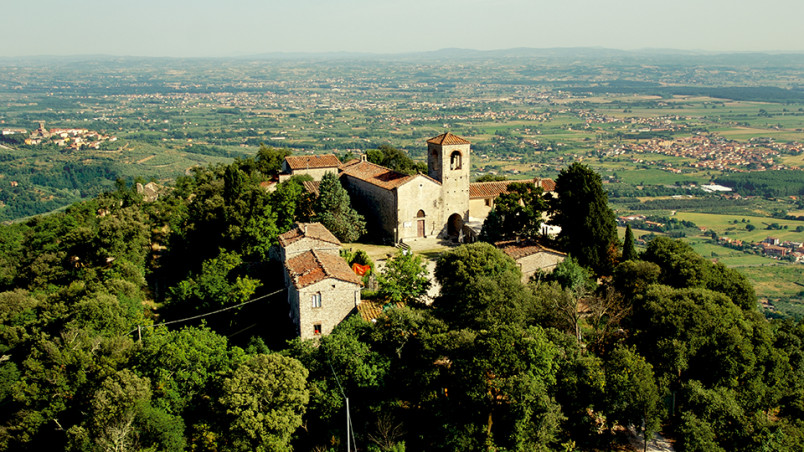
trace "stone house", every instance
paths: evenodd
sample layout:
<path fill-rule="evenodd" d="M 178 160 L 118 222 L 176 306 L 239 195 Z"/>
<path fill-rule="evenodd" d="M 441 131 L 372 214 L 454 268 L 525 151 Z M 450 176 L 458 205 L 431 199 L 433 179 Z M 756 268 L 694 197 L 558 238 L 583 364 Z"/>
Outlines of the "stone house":
<path fill-rule="evenodd" d="M 522 273 L 522 282 L 527 283 L 531 278 L 535 274 L 539 271 L 546 272 L 552 272 L 555 267 L 566 258 L 566 253 L 550 249 L 534 243 L 529 243 L 513 241 L 495 242 L 496 246 L 509 256 L 514 259 Z"/>
<path fill-rule="evenodd" d="M 361 278 L 353 272 L 343 258 L 339 256 L 340 243 L 328 230 L 318 223 L 299 223 L 286 233 L 279 236 L 280 247 L 279 254 L 284 265 L 291 319 L 296 326 L 298 335 L 303 339 L 309 339 L 328 334 L 348 315 L 360 304 Z"/>
<path fill-rule="evenodd" d="M 326 173 L 338 173 L 341 163 L 335 154 L 325 154 L 323 155 L 306 155 L 288 156 L 284 159 L 278 181 L 282 182 L 295 175 L 308 175 L 319 182 Z"/>
<path fill-rule="evenodd" d="M 339 256 L 341 246 L 341 242 L 325 227 L 320 223 L 315 222 L 311 223 L 297 223 L 287 232 L 278 236 L 279 246 L 279 254 L 278 258 L 283 262 L 294 256 L 310 250 L 314 249 L 320 252 L 325 252 Z"/>

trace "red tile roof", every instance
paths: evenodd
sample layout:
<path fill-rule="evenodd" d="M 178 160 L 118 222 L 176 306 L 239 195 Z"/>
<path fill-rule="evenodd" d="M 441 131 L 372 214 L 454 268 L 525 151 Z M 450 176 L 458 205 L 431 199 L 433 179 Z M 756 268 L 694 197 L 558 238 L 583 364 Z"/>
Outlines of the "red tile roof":
<path fill-rule="evenodd" d="M 300 289 L 324 280 L 332 278 L 356 284 L 361 284 L 361 278 L 354 273 L 342 257 L 332 254 L 315 250 L 311 250 L 291 258 L 285 264 L 289 275 L 295 287 Z"/>
<path fill-rule="evenodd" d="M 342 174 L 350 176 L 355 178 L 389 190 L 393 189 L 411 180 L 416 175 L 406 175 L 392 170 L 382 166 L 365 161 L 361 161 L 342 168 Z"/>
<path fill-rule="evenodd" d="M 341 164 L 340 169 L 342 170 L 349 167 L 357 164 L 361 162 L 361 158 L 355 158 L 347 161 Z"/>
<path fill-rule="evenodd" d="M 285 160 L 291 170 L 297 170 L 321 168 L 335 168 L 339 167 L 341 163 L 337 157 L 333 154 L 326 154 L 324 155 L 311 155 L 289 156 L 285 157 Z"/>
<path fill-rule="evenodd" d="M 471 144 L 470 142 L 449 132 L 447 132 L 436 137 L 427 140 L 427 143 L 435 144 L 440 145 L 454 145 Z"/>
<path fill-rule="evenodd" d="M 542 252 L 547 252 L 560 255 L 567 255 L 565 253 L 550 249 L 531 242 L 517 242 L 511 239 L 510 241 L 496 242 L 495 246 L 500 249 L 506 254 L 515 260 L 528 256 Z"/>
<path fill-rule="evenodd" d="M 512 183 L 518 182 L 521 183 L 525 183 L 530 182 L 527 180 L 514 180 L 510 181 L 500 181 L 478 182 L 470 183 L 470 199 L 476 199 L 495 198 L 500 195 L 508 192 L 508 186 Z M 534 183 L 542 188 L 545 192 L 554 191 L 555 189 L 555 182 L 551 179 L 534 179 Z"/>
<path fill-rule="evenodd" d="M 508 185 L 513 181 L 490 181 L 488 182 L 478 182 L 470 183 L 469 191 L 470 195 L 470 199 L 481 199 L 495 197 L 508 192 Z"/>
<path fill-rule="evenodd" d="M 279 235 L 278 239 L 280 246 L 285 247 L 295 242 L 304 238 L 311 238 L 334 244 L 340 246 L 341 242 L 325 227 L 320 223 L 314 222 L 316 223 L 298 223 L 286 233 Z"/>
<path fill-rule="evenodd" d="M 546 192 L 551 192 L 555 191 L 555 189 L 556 185 L 554 180 L 550 179 L 542 179 L 540 180 L 536 179 L 537 184 L 541 185 L 541 188 Z"/>
<path fill-rule="evenodd" d="M 402 308 L 406 305 L 402 302 L 392 303 L 386 303 L 370 300 L 361 300 L 361 302 L 357 308 L 358 312 L 365 321 L 371 321 L 380 317 L 386 309 L 397 308 Z"/>
<path fill-rule="evenodd" d="M 305 190 L 310 193 L 317 197 L 319 195 L 319 191 L 320 181 L 303 181 L 302 183 Z"/>

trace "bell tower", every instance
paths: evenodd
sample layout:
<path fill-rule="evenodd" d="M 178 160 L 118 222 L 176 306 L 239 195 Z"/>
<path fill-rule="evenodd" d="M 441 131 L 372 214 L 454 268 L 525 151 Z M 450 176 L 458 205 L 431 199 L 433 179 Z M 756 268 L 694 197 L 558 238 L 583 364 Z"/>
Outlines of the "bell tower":
<path fill-rule="evenodd" d="M 470 154 L 470 142 L 449 132 L 447 132 L 436 137 L 427 140 L 428 148 L 428 175 L 441 183 L 441 194 L 443 223 L 445 224 L 445 231 L 448 236 L 459 236 L 464 222 L 468 221 L 469 213 Z"/>

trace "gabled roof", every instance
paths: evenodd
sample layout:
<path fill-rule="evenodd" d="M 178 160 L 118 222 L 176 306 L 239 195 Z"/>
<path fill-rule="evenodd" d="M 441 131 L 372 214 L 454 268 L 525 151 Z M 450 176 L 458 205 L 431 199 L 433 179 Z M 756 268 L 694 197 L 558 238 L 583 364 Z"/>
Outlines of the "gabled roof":
<path fill-rule="evenodd" d="M 469 189 L 470 199 L 481 199 L 495 197 L 508 192 L 508 186 L 512 181 L 491 181 L 487 182 L 478 182 L 470 183 Z"/>
<path fill-rule="evenodd" d="M 285 161 L 291 170 L 315 169 L 320 168 L 338 168 L 341 163 L 337 157 L 333 154 L 326 154 L 322 155 L 309 155 L 287 156 L 285 157 Z"/>
<path fill-rule="evenodd" d="M 535 254 L 544 252 L 562 256 L 566 256 L 566 253 L 547 248 L 532 242 L 518 242 L 514 240 L 510 240 L 508 241 L 496 242 L 495 246 L 500 249 L 506 254 L 515 260 Z"/>
<path fill-rule="evenodd" d="M 536 183 L 546 192 L 551 192 L 555 191 L 556 184 L 554 180 L 550 179 L 542 179 L 538 180 L 537 178 Z"/>
<path fill-rule="evenodd" d="M 525 180 L 495 181 L 470 183 L 470 199 L 474 199 L 495 198 L 500 195 L 508 192 L 509 185 L 513 183 L 524 183 L 533 182 L 537 187 L 541 187 L 546 192 L 551 192 L 555 190 L 555 182 L 551 179 L 534 179 L 533 181 Z"/>
<path fill-rule="evenodd" d="M 342 167 L 342 175 L 347 175 L 355 178 L 389 190 L 393 189 L 407 182 L 416 177 L 416 175 L 406 175 L 367 161 L 361 161 L 348 165 Z"/>
<path fill-rule="evenodd" d="M 440 145 L 456 145 L 471 144 L 470 142 L 449 132 L 447 132 L 436 137 L 427 140 L 427 143 L 435 144 Z"/>
<path fill-rule="evenodd" d="M 278 239 L 280 246 L 285 247 L 295 242 L 304 238 L 310 238 L 334 244 L 335 245 L 340 246 L 341 242 L 325 227 L 320 223 L 315 222 L 313 223 L 297 223 L 286 233 L 279 235 Z"/>
<path fill-rule="evenodd" d="M 335 279 L 359 285 L 361 282 L 361 278 L 353 272 L 344 259 L 339 256 L 332 254 L 315 250 L 310 250 L 289 259 L 285 265 L 291 280 L 296 288 L 301 289 L 321 281 L 328 279 Z"/>

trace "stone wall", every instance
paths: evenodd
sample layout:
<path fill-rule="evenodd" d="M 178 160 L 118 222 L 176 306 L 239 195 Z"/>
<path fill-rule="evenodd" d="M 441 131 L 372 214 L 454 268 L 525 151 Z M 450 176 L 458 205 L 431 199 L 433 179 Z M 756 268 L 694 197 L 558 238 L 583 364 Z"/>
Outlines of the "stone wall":
<path fill-rule="evenodd" d="M 308 237 L 304 237 L 289 244 L 285 248 L 280 247 L 280 260 L 285 261 L 292 257 L 310 250 L 313 249 L 326 252 L 332 254 L 339 255 L 340 245 Z"/>
<path fill-rule="evenodd" d="M 397 223 L 397 207 L 396 192 L 392 190 L 387 190 L 348 175 L 343 175 L 341 179 L 350 195 L 354 207 L 366 218 L 369 228 L 378 228 L 387 239 L 395 240 Z"/>
<path fill-rule="evenodd" d="M 522 282 L 526 284 L 537 271 L 552 272 L 557 265 L 565 259 L 565 255 L 544 250 L 515 260 L 516 261 L 522 273 Z"/>
<path fill-rule="evenodd" d="M 419 176 L 400 186 L 396 189 L 398 198 L 404 201 L 399 203 L 397 215 L 398 221 L 398 240 L 418 238 L 418 221 L 423 219 L 425 223 L 425 237 L 435 237 L 442 229 L 446 221 L 443 215 L 443 208 L 441 198 L 441 186 L 432 180 L 423 176 Z M 422 218 L 416 217 L 421 209 L 426 216 Z"/>
<path fill-rule="evenodd" d="M 302 340 L 317 337 L 314 331 L 314 325 L 321 325 L 321 335 L 328 335 L 360 302 L 360 285 L 330 278 L 300 289 L 292 285 L 288 289 L 288 298 L 291 308 L 291 316 L 298 329 L 299 334 Z M 317 293 L 321 293 L 321 307 L 312 308 L 312 296 Z"/>
<path fill-rule="evenodd" d="M 469 216 L 474 219 L 483 219 L 487 218 L 490 212 L 494 206 L 494 201 L 491 197 L 486 199 L 470 199 L 469 204 Z"/>

